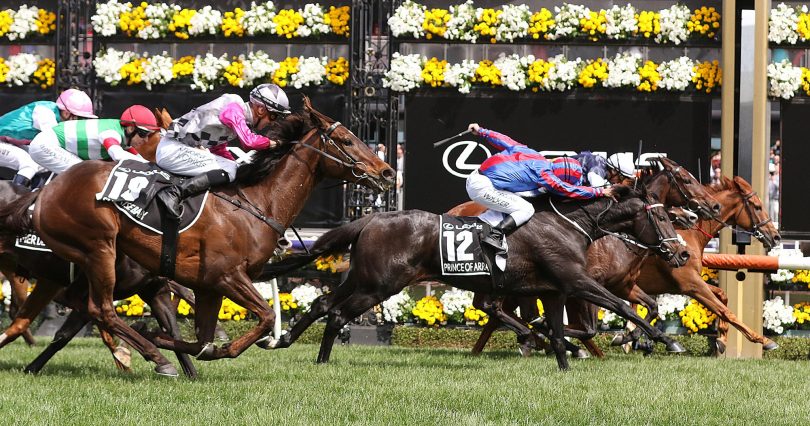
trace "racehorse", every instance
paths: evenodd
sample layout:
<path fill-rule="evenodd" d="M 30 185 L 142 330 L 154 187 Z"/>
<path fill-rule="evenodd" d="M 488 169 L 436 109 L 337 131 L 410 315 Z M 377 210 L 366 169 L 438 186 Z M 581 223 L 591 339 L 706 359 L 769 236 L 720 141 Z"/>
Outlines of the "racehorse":
<path fill-rule="evenodd" d="M 639 293 L 652 295 L 666 293 L 687 295 L 697 300 L 718 316 L 718 336 L 715 350 L 720 353 L 725 351 L 729 322 L 739 329 L 750 341 L 763 344 L 765 350 L 777 349 L 777 344 L 746 326 L 727 307 L 727 297 L 721 288 L 705 283 L 701 276 L 703 250 L 710 239 L 724 226 L 737 226 L 752 233 L 767 249 L 777 245 L 782 238 L 771 222 L 759 198 L 753 191 L 749 183 L 739 176 L 731 180 L 724 177 L 720 184 L 704 186 L 721 205 L 720 215 L 716 219 L 702 220 L 693 229 L 677 230 L 678 234 L 684 239 L 691 254 L 687 265 L 676 269 L 671 268 L 654 258 L 644 258 L 637 275 L 629 276 L 616 266 L 632 262 L 635 255 L 621 248 L 625 244 L 617 239 L 609 237 L 596 241 L 589 251 L 589 268 L 597 280 L 604 283 L 611 292 L 629 300 Z M 566 331 L 566 335 L 579 338 L 590 351 L 598 356 L 602 353 L 591 339 L 595 336 L 598 308 L 583 300 L 569 300 L 566 305 L 570 324 Z M 492 327 L 488 322 L 473 351 L 482 349 L 497 324 L 491 318 Z M 524 300 L 517 298 L 505 302 L 506 306 L 520 305 L 523 318 L 531 321 L 532 316 L 524 316 L 524 305 L 534 304 L 534 299 Z M 639 332 L 635 331 L 630 335 L 617 338 L 613 344 L 622 344 L 638 338 Z M 657 312 L 657 306 L 652 298 L 653 306 L 647 306 L 650 312 Z"/>
<path fill-rule="evenodd" d="M 316 111 L 305 96 L 303 111 L 294 113 L 275 123 L 268 135 L 284 143 L 280 149 L 256 152 L 252 162 L 239 167 L 236 182 L 214 190 L 195 224 L 180 235 L 178 240 L 175 281 L 194 290 L 197 306 L 195 313 L 197 342 L 185 342 L 163 334 L 150 335 L 152 342 L 134 330 L 117 317 L 112 303 L 116 256 L 119 250 L 153 272 L 158 272 L 161 242 L 160 235 L 139 227 L 108 202 L 96 201 L 95 196 L 104 186 L 113 164 L 97 161 L 85 161 L 71 168 L 41 191 L 23 197 L 0 212 L 0 219 L 7 229 L 20 233 L 32 226 L 44 241 L 57 255 L 82 267 L 91 285 L 87 312 L 106 329 L 129 344 L 155 365 L 157 374 L 173 376 L 178 374 L 175 368 L 158 350 L 156 344 L 162 348 L 196 355 L 201 360 L 235 357 L 260 339 L 267 341 L 274 322 L 274 313 L 253 286 L 251 277 L 257 277 L 277 246 L 277 241 L 301 209 L 316 184 L 325 176 L 357 182 L 376 190 L 386 190 L 394 183 L 395 171 L 373 153 L 367 145 L 339 123 Z M 259 317 L 256 326 L 229 344 L 217 348 L 212 342 L 217 316 L 223 295 Z M 32 218 L 25 211 L 38 199 Z M 0 346 L 6 343 L 6 335 L 0 335 Z"/>
<path fill-rule="evenodd" d="M 674 230 L 661 204 L 650 205 L 627 187 L 615 186 L 622 197 L 617 204 L 611 199 L 561 203 L 559 208 L 568 211 L 567 218 L 581 228 L 581 232 L 539 200 L 535 200 L 536 213 L 533 218 L 509 237 L 510 253 L 503 276 L 504 288 L 497 293 L 508 295 L 539 295 L 563 299 L 568 296 L 582 297 L 615 311 L 637 323 L 654 339 L 665 343 L 670 351 L 684 351 L 680 345 L 645 323 L 621 301 L 591 279 L 585 272 L 585 250 L 589 241 L 614 232 L 628 232 L 636 236 L 643 244 L 656 245 L 673 266 L 685 263 L 687 254 L 677 241 Z M 332 292 L 316 299 L 310 310 L 274 347 L 287 347 L 310 325 L 319 317 L 329 314 L 317 362 L 328 362 L 336 334 L 349 321 L 408 286 L 422 281 L 437 280 L 456 287 L 483 293 L 493 293 L 493 285 L 490 276 L 441 276 L 438 227 L 439 217 L 431 213 L 413 210 L 374 214 L 327 232 L 315 243 L 310 254 L 293 255 L 267 267 L 270 274 L 280 274 L 304 265 L 316 257 L 345 249 L 351 244 L 351 265 L 345 281 Z M 568 363 L 562 341 L 562 309 L 548 314 L 552 331 L 552 343 L 560 369 L 568 369 Z M 522 324 L 511 322 L 505 314 L 502 321 L 529 336 L 531 332 Z M 492 315 L 500 315 L 499 306 L 493 304 L 484 308 Z"/>

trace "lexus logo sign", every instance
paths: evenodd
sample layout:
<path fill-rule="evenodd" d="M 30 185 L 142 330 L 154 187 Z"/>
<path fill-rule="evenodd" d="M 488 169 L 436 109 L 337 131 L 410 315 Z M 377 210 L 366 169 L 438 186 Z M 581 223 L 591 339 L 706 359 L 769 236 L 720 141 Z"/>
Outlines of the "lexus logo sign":
<path fill-rule="evenodd" d="M 484 160 L 492 155 L 487 147 L 475 141 L 464 140 L 455 143 L 447 147 L 443 153 L 442 162 L 445 169 L 454 176 L 466 179 L 472 171 L 476 170 Z"/>

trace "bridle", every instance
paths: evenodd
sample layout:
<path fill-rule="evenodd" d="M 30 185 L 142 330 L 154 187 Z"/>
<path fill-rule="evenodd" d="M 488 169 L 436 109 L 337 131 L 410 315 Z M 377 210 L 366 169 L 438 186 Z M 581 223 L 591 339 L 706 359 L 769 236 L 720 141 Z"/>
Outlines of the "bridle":
<path fill-rule="evenodd" d="M 371 180 L 371 176 L 366 172 L 367 168 L 365 163 L 356 159 L 332 139 L 331 135 L 338 127 L 343 126 L 339 121 L 335 121 L 325 130 L 321 130 L 317 128 L 313 128 L 310 132 L 315 131 L 319 132 L 319 138 L 324 146 L 333 146 L 345 159 L 341 159 L 327 152 L 323 149 L 318 148 L 312 145 L 298 142 L 291 142 L 297 144 L 311 150 L 315 151 L 320 155 L 341 165 L 350 169 L 354 177 L 359 181 L 366 179 Z M 358 174 L 358 170 L 363 173 Z"/>
<path fill-rule="evenodd" d="M 740 194 L 743 201 L 743 208 L 738 210 L 734 217 L 734 222 L 738 224 L 740 215 L 744 209 L 749 214 L 749 219 L 753 222 L 758 219 L 750 200 L 758 194 L 754 191 L 744 194 Z M 770 217 L 752 225 L 752 232 L 745 229 L 737 229 L 737 231 L 751 235 L 762 243 L 766 243 L 766 239 L 765 235 L 760 229 L 773 221 Z M 732 225 L 717 218 L 713 219 L 725 227 L 732 227 Z"/>

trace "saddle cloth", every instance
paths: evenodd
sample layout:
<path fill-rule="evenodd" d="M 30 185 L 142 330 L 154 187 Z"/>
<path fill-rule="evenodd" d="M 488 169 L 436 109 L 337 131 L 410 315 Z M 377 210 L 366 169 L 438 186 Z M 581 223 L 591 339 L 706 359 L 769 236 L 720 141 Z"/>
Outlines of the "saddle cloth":
<path fill-rule="evenodd" d="M 476 217 L 461 217 L 442 214 L 440 218 L 439 233 L 442 275 L 490 275 L 490 269 L 480 244 L 480 235 L 489 232 L 489 225 Z"/>
<path fill-rule="evenodd" d="M 30 233 L 22 236 L 17 237 L 15 243 L 15 247 L 26 250 L 38 251 L 47 252 L 53 252 L 45 244 L 36 233 L 34 230 Z"/>
<path fill-rule="evenodd" d="M 158 234 L 162 234 L 162 220 L 156 196 L 159 191 L 169 186 L 177 184 L 183 181 L 184 177 L 178 176 L 161 169 L 153 163 L 147 163 L 131 160 L 123 160 L 112 169 L 103 190 L 95 195 L 97 200 L 113 202 L 116 208 L 137 224 Z M 188 198 L 183 201 L 183 206 L 179 232 L 183 232 L 192 226 L 200 216 L 208 196 L 208 191 Z"/>

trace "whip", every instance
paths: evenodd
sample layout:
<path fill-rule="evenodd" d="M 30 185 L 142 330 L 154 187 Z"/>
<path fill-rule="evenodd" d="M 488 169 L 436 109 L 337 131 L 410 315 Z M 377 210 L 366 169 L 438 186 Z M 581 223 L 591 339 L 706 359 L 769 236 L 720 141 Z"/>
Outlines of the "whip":
<path fill-rule="evenodd" d="M 433 147 L 436 148 L 456 138 L 464 135 L 469 134 L 473 131 L 468 129 L 460 133 L 442 140 L 438 141 L 433 144 Z"/>

